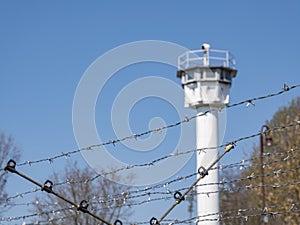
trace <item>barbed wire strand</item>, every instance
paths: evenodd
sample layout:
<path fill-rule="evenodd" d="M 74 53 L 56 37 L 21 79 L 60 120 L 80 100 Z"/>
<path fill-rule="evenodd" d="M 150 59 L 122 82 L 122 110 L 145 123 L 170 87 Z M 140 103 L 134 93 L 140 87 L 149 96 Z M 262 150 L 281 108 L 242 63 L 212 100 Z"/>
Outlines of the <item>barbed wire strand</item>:
<path fill-rule="evenodd" d="M 0 217 L 0 221 L 4 221 L 8 222 L 15 221 L 23 219 L 24 221 L 24 219 L 38 216 L 56 213 L 58 212 L 62 212 L 67 210 L 74 209 L 74 207 L 70 207 L 66 208 L 63 208 L 55 210 L 51 210 L 43 212 L 36 213 L 25 215 L 18 216 L 4 217 Z"/>
<path fill-rule="evenodd" d="M 231 104 L 227 106 L 227 108 L 231 108 L 239 105 L 248 104 L 248 103 L 253 105 L 254 103 L 252 102 L 262 100 L 268 98 L 277 96 L 282 94 L 293 89 L 300 87 L 300 84 L 292 85 L 294 86 L 289 86 L 285 84 L 284 85 L 283 89 L 277 92 L 262 96 L 253 98 L 236 103 Z"/>

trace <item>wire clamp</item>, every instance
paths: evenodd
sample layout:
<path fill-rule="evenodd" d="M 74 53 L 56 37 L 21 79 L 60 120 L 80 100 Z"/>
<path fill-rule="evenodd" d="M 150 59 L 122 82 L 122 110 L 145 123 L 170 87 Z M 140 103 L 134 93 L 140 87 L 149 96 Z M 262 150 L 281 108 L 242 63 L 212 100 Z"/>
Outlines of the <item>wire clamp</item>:
<path fill-rule="evenodd" d="M 185 198 L 181 193 L 182 192 L 177 191 L 174 193 L 174 197 L 175 199 L 177 204 L 179 204 L 186 199 Z"/>
<path fill-rule="evenodd" d="M 4 169 L 6 171 L 8 171 L 12 173 L 16 173 L 17 172 L 15 168 L 16 166 L 16 162 L 14 160 L 10 159 L 7 163 Z"/>
<path fill-rule="evenodd" d="M 150 225 L 159 225 L 160 224 L 158 220 L 159 219 L 157 219 L 154 217 L 152 217 L 150 221 Z"/>
<path fill-rule="evenodd" d="M 235 143 L 233 142 L 231 143 L 230 143 L 225 147 L 225 151 L 228 153 L 230 151 L 235 147 Z"/>
<path fill-rule="evenodd" d="M 82 200 L 77 208 L 77 210 L 83 212 L 83 213 L 87 213 L 88 211 L 88 209 L 87 209 L 89 205 L 87 201 L 86 200 Z"/>
<path fill-rule="evenodd" d="M 123 225 L 122 221 L 120 220 L 116 220 L 114 223 L 114 225 Z"/>
<path fill-rule="evenodd" d="M 46 191 L 48 193 L 53 193 L 53 189 L 52 191 L 53 186 L 53 182 L 49 180 L 46 180 L 44 184 L 41 189 L 42 191 Z"/>
<path fill-rule="evenodd" d="M 208 171 L 202 166 L 200 168 L 199 166 L 198 172 L 202 178 L 203 178 L 208 175 Z"/>

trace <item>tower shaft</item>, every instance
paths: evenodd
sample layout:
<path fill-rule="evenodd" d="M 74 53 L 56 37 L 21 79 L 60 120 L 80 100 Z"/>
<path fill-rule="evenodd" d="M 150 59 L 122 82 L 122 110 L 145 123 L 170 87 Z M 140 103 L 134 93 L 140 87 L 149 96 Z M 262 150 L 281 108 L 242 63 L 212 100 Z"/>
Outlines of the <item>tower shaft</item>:
<path fill-rule="evenodd" d="M 197 168 L 203 167 L 206 168 L 218 157 L 218 149 L 214 147 L 219 146 L 219 137 L 218 110 L 207 106 L 197 108 L 197 112 L 198 116 L 196 120 L 196 137 L 197 147 L 200 151 L 197 152 L 196 161 L 197 159 Z M 209 170 L 209 174 L 199 182 L 196 188 L 197 194 L 197 214 L 199 222 L 196 224 L 201 225 L 219 225 L 218 221 L 220 208 L 219 203 L 219 191 L 218 184 L 219 180 L 218 175 L 218 169 Z M 208 112 L 204 115 L 202 114 Z"/>

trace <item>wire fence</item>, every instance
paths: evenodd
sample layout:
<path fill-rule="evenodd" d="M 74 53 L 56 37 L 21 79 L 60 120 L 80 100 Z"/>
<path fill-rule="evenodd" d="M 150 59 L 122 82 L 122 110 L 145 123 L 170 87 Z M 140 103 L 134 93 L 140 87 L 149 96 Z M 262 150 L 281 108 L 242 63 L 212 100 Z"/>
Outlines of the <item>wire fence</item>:
<path fill-rule="evenodd" d="M 250 174 L 246 176 L 235 179 L 226 180 L 222 180 L 217 184 L 220 186 L 221 192 L 239 192 L 242 190 L 250 191 L 249 190 L 261 188 L 261 185 L 252 185 L 251 183 L 262 176 L 269 177 L 274 177 L 283 176 L 286 174 L 290 174 L 299 170 L 300 166 L 284 170 L 276 168 L 276 164 L 281 165 L 282 162 L 289 163 L 289 161 L 299 158 L 299 148 L 287 149 L 289 150 L 267 153 L 263 156 L 269 159 L 271 155 L 276 157 L 268 161 L 265 166 L 272 166 L 273 172 L 262 174 Z M 169 189 L 168 191 L 153 191 L 154 187 L 152 187 L 140 194 L 126 193 L 126 199 L 136 199 L 133 203 L 124 204 L 124 207 L 130 207 L 139 206 L 153 202 L 165 201 L 174 199 L 173 195 L 182 191 L 193 190 L 191 187 L 196 187 L 200 185 L 215 185 L 215 183 L 199 184 L 196 182 L 191 186 L 173 190 Z M 72 217 L 77 210 L 75 206 L 58 209 L 54 209 L 40 213 L 28 214 L 14 217 L 0 218 L 0 221 L 4 221 L 8 222 L 28 219 L 29 218 L 40 217 L 43 215 L 48 214 L 55 215 L 67 211 L 71 213 L 71 215 L 62 217 L 52 218 L 51 221 L 62 220 Z M 106 208 L 111 208 L 106 205 L 117 200 L 122 200 L 124 197 L 124 192 L 113 196 L 94 196 L 89 202 L 93 211 L 100 211 Z M 249 158 L 249 159 L 227 165 L 217 167 L 211 167 L 211 169 L 218 169 L 223 170 L 235 168 L 245 167 L 245 162 L 254 160 L 257 158 Z M 300 185 L 300 181 L 296 181 L 291 183 L 286 183 L 266 184 L 263 186 L 270 188 L 277 189 Z M 227 212 L 220 212 L 221 217 L 220 221 L 224 221 L 235 218 L 239 218 L 252 217 L 262 215 L 262 213 L 249 214 L 241 216 L 221 216 L 229 213 Z M 19 203 L 10 203 L 6 201 L 6 206 L 26 206 L 40 204 L 36 202 Z M 237 187 L 236 186 L 230 187 L 229 184 L 235 184 L 243 181 L 250 181 L 249 185 Z M 176 219 L 171 222 L 177 224 L 191 223 L 193 220 L 184 220 L 180 221 Z M 181 179 L 195 178 L 196 174 L 191 174 L 173 181 L 175 182 Z M 53 203 L 53 204 L 46 204 L 40 206 L 48 207 L 52 206 L 57 208 L 57 204 Z M 239 209 L 234 213 L 238 213 L 250 211 L 249 209 Z M 195 195 L 199 195 L 203 194 L 208 195 L 215 192 L 206 192 L 200 193 L 194 192 Z M 194 218 L 194 221 L 208 221 L 206 218 Z M 292 213 L 298 213 L 297 209 L 292 211 L 285 211 Z M 271 211 L 275 216 L 280 211 Z M 255 162 L 246 166 L 257 166 Z M 137 224 L 143 224 L 146 222 L 138 222 Z M 147 197 L 147 199 L 141 200 L 143 197 Z M 178 201 L 173 204 L 179 205 Z M 268 206 L 271 210 L 273 206 Z M 186 192 L 182 197 L 187 195 Z M 48 220 L 43 223 L 50 222 Z M 39 221 L 40 225 L 43 221 Z M 1 207 L 4 207 L 3 203 Z M 38 189 L 34 191 L 35 193 Z"/>
<path fill-rule="evenodd" d="M 197 173 L 193 173 L 183 177 L 178 177 L 170 181 L 164 183 L 151 186 L 130 192 L 126 193 L 129 195 L 133 193 L 145 192 L 165 186 L 169 186 L 170 184 L 179 182 L 183 180 L 186 180 L 197 175 Z M 80 183 L 88 183 L 93 181 L 102 176 L 98 174 L 95 176 L 90 178 L 86 178 L 82 180 L 76 180 L 68 179 L 64 181 L 55 183 L 54 182 L 53 187 L 67 184 L 70 185 Z M 223 170 L 229 168 L 235 167 L 237 164 L 240 168 L 247 167 L 246 163 L 255 159 L 253 157 L 252 159 L 248 159 L 240 161 L 240 162 L 227 165 L 219 165 L 218 170 L 222 171 Z M 34 189 L 8 197 L 1 202 L 8 202 L 16 198 L 22 198 L 26 195 L 32 194 L 37 192 L 40 188 L 34 188 Z M 273 155 L 284 155 L 296 152 L 300 150 L 296 148 L 292 148 L 294 149 L 290 149 L 286 152 L 265 153 L 264 157 L 268 158 Z M 269 130 L 274 132 L 292 127 L 299 126 L 300 124 L 298 120 L 297 122 L 274 128 Z M 242 141 L 259 136 L 261 133 L 257 133 L 239 138 L 234 140 L 230 142 L 236 144 L 241 141 Z M 202 149 L 197 149 L 185 151 L 179 154 L 186 154 L 199 151 L 207 150 L 207 147 Z M 274 163 L 278 161 L 273 161 L 265 164 L 265 166 L 269 166 Z M 214 148 L 221 148 L 227 146 L 223 144 Z M 285 161 L 287 156 L 282 159 L 279 162 Z M 161 160 L 167 156 L 160 158 L 154 161 Z M 176 154 L 172 155 L 169 157 L 175 157 L 178 155 Z M 297 158 L 300 156 L 292 156 L 292 158 Z M 113 170 L 112 172 L 117 172 L 117 170 Z M 103 196 L 104 199 L 108 196 Z M 212 170 L 216 169 L 214 166 Z M 151 162 L 149 165 L 153 165 Z M 125 169 L 131 169 L 131 167 Z M 139 165 L 143 166 L 144 164 Z M 120 195 L 123 196 L 123 194 Z"/>

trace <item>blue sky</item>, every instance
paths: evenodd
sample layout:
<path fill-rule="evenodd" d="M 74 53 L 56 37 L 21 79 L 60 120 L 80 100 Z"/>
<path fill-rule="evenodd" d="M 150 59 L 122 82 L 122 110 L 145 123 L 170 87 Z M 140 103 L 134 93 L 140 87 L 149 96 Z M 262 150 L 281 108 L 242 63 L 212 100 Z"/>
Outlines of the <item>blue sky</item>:
<path fill-rule="evenodd" d="M 120 45 L 143 40 L 159 40 L 173 42 L 191 49 L 199 49 L 203 42 L 209 42 L 214 49 L 228 49 L 234 54 L 239 72 L 233 83 L 231 90 L 231 103 L 281 90 L 284 83 L 291 85 L 300 83 L 298 70 L 300 48 L 299 43 L 300 3 L 296 1 L 178 1 L 75 1 L 29 1 L 0 1 L 0 100 L 1 104 L 0 123 L 0 130 L 13 135 L 22 150 L 22 161 L 49 157 L 77 148 L 72 126 L 72 104 L 77 85 L 89 65 L 101 55 Z M 269 119 L 278 108 L 285 105 L 300 94 L 299 88 L 280 96 L 258 102 L 255 107 L 238 107 L 227 110 L 227 127 L 224 141 L 228 141 L 257 132 L 265 121 Z M 103 96 L 98 99 L 96 110 L 96 119 L 99 126 L 107 126 L 108 130 L 102 139 L 110 140 L 115 137 L 110 124 L 109 112 L 112 100 L 117 91 L 133 80 L 151 75 L 158 75 L 178 83 L 175 68 L 149 64 L 126 69 L 110 80 Z M 162 116 L 167 124 L 181 119 L 173 111 L 171 106 L 156 99 L 147 99 L 133 109 L 130 118 L 130 124 L 135 132 L 147 131 L 149 119 L 158 116 Z M 30 167 L 21 167 L 24 172 L 42 180 L 54 171 L 58 171 L 66 164 L 63 159 L 52 164 L 43 164 Z M 227 156 L 223 162 L 228 163 L 238 161 L 251 151 L 257 140 L 253 139 L 238 146 L 237 153 Z M 9 184 L 12 193 L 25 191 L 33 187 L 17 178 L 12 177 Z M 152 216 L 140 211 L 135 219 L 145 221 Z M 195 163 L 191 162 L 185 172 L 192 171 Z M 84 164 L 80 154 L 73 156 Z"/>

